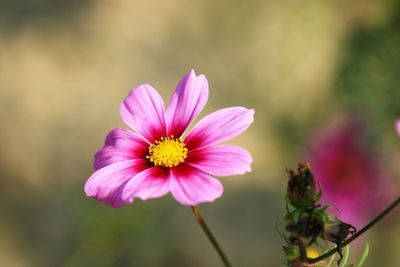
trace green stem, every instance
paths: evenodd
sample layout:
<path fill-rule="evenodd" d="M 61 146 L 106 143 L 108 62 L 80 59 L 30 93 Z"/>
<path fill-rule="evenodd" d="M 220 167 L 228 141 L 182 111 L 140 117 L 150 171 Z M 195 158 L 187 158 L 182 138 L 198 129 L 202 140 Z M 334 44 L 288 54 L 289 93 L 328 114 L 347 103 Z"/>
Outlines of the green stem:
<path fill-rule="evenodd" d="M 348 245 L 360 236 L 367 231 L 378 222 L 392 210 L 400 203 L 400 195 L 395 201 L 380 214 L 369 223 L 363 228 L 356 233 L 340 245 L 326 253 L 316 258 L 310 259 L 309 258 L 307 262 L 312 263 L 316 263 L 327 258 L 331 256 L 337 252 L 342 248 Z"/>
<path fill-rule="evenodd" d="M 215 249 L 226 267 L 231 267 L 231 265 L 229 262 L 222 249 L 213 235 L 202 217 L 197 207 L 198 206 L 191 206 L 193 212 L 196 218 L 204 232 Z"/>
<path fill-rule="evenodd" d="M 300 253 L 299 257 L 301 261 L 304 261 L 308 259 L 307 257 L 307 253 L 306 246 L 302 243 L 304 242 L 300 241 L 299 248 L 299 255 Z"/>

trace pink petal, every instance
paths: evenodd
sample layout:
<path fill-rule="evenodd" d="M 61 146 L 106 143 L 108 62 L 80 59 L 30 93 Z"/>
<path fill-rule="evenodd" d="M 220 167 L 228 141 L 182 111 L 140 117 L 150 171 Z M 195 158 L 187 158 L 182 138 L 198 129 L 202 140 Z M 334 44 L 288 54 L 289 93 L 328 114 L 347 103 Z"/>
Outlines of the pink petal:
<path fill-rule="evenodd" d="M 396 121 L 396 129 L 399 136 L 400 136 L 400 119 Z"/>
<path fill-rule="evenodd" d="M 143 159 L 146 157 L 148 149 L 148 144 L 141 138 L 131 131 L 123 129 L 117 128 L 111 131 L 106 137 L 104 147 L 95 154 L 94 169 L 98 170 L 106 166 L 116 162 L 142 158 Z"/>
<path fill-rule="evenodd" d="M 153 87 L 147 84 L 143 84 L 136 88 L 132 89 L 121 105 L 120 108 L 120 114 L 123 121 L 130 127 L 151 143 L 163 136 L 166 136 L 166 131 L 164 103 L 161 97 Z"/>
<path fill-rule="evenodd" d="M 209 91 L 208 82 L 205 76 L 203 75 L 196 76 L 196 75 L 193 69 L 188 74 L 184 76 L 178 85 L 172 96 L 166 112 L 168 136 L 174 135 L 176 137 L 180 137 L 185 131 L 189 125 L 197 115 L 203 108 L 207 101 Z"/>
<path fill-rule="evenodd" d="M 115 208 L 120 207 L 124 203 L 121 198 L 121 193 L 127 182 L 138 173 L 144 170 L 147 166 L 143 160 L 135 159 L 131 160 L 114 163 L 103 168 L 99 170 L 92 174 L 85 184 L 84 190 L 87 196 L 91 196 L 98 200 L 106 203 L 110 205 Z"/>
<path fill-rule="evenodd" d="M 202 171 L 198 169 L 184 164 L 182 164 L 171 170 L 172 177 L 171 186 L 171 190 L 172 194 L 177 201 L 184 205 L 196 205 L 200 203 L 207 202 L 212 202 L 221 196 L 223 192 L 223 187 L 220 181 L 208 175 Z"/>
<path fill-rule="evenodd" d="M 139 198 L 143 200 L 160 197 L 166 194 L 170 191 L 170 180 L 169 169 L 162 168 L 158 167 L 151 167 L 138 174 L 126 184 L 122 194 L 122 199 L 127 203 L 132 203 L 135 198 Z"/>
<path fill-rule="evenodd" d="M 229 145 L 218 145 L 220 146 L 209 147 L 193 151 L 188 154 L 188 157 L 185 161 L 186 163 L 212 175 L 221 176 L 226 176 L 242 174 L 246 172 L 250 172 L 251 168 L 252 158 L 249 152 L 241 147 Z"/>
<path fill-rule="evenodd" d="M 184 142 L 190 151 L 196 149 L 198 149 L 216 144 L 226 141 L 238 135 L 244 131 L 250 126 L 254 119 L 254 109 L 247 109 L 243 107 L 231 107 L 229 108 L 221 109 L 206 116 L 194 127 L 186 138 Z"/>

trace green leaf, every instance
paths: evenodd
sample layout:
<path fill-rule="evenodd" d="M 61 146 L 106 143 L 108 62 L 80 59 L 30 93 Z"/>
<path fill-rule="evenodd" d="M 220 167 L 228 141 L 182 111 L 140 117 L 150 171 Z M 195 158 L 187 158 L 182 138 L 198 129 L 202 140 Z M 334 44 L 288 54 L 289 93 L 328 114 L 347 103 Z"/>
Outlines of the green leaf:
<path fill-rule="evenodd" d="M 336 209 L 339 213 L 343 213 L 341 211 L 337 206 L 333 205 L 327 205 L 323 207 L 320 209 L 320 210 L 324 212 L 329 208 L 333 208 Z"/>
<path fill-rule="evenodd" d="M 295 247 L 291 246 L 289 247 L 283 246 L 283 250 L 286 255 L 286 257 L 290 260 L 294 260 L 298 255 L 297 249 Z"/>
<path fill-rule="evenodd" d="M 333 257 L 332 255 L 328 263 L 328 266 L 330 266 L 334 260 L 336 256 L 336 254 L 333 254 Z"/>
<path fill-rule="evenodd" d="M 276 231 L 280 237 L 284 239 L 288 246 L 292 245 L 291 244 L 288 238 L 281 232 L 280 231 L 278 227 L 278 223 L 275 224 L 276 228 Z"/>
<path fill-rule="evenodd" d="M 289 193 L 286 193 L 285 196 L 285 201 L 287 206 L 290 205 L 292 205 L 292 203 L 290 199 Z"/>
<path fill-rule="evenodd" d="M 366 246 L 362 255 L 359 263 L 358 263 L 357 267 L 361 267 L 364 263 L 369 253 L 369 244 L 367 241 Z"/>
<path fill-rule="evenodd" d="M 302 210 L 296 210 L 294 214 L 294 222 L 297 223 L 302 212 Z"/>
<path fill-rule="evenodd" d="M 322 213 L 320 216 L 324 223 L 325 224 L 326 224 L 328 219 L 328 215 L 326 213 Z"/>
<path fill-rule="evenodd" d="M 350 248 L 349 250 L 349 246 L 348 244 L 345 248 L 344 258 L 342 264 L 343 267 L 345 267 L 348 260 L 349 254 Z"/>
<path fill-rule="evenodd" d="M 319 182 L 318 186 L 319 184 L 319 192 L 316 196 L 315 194 L 313 201 L 315 202 L 318 202 L 319 200 L 322 196 L 323 191 L 322 188 L 321 184 Z"/>
<path fill-rule="evenodd" d="M 289 213 L 290 213 L 289 206 L 287 202 L 285 204 L 286 212 Z"/>

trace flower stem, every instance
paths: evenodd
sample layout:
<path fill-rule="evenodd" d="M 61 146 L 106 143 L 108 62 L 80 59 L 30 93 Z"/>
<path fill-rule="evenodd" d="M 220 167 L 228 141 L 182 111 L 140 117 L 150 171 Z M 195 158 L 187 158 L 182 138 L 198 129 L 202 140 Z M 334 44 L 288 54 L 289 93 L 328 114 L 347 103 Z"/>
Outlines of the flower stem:
<path fill-rule="evenodd" d="M 305 245 L 301 242 L 303 241 L 300 241 L 299 248 L 299 255 L 300 253 L 299 257 L 301 261 L 307 260 L 307 251 Z"/>
<path fill-rule="evenodd" d="M 320 261 L 329 257 L 340 250 L 342 248 L 346 246 L 363 234 L 363 233 L 367 231 L 378 222 L 392 210 L 400 203 L 400 196 L 389 206 L 380 214 L 364 227 L 340 245 L 326 253 L 317 258 L 309 259 L 308 260 L 309 263 L 316 263 Z"/>
<path fill-rule="evenodd" d="M 204 232 L 212 244 L 214 248 L 217 252 L 223 262 L 226 267 L 231 267 L 231 265 L 229 262 L 222 249 L 213 235 L 202 217 L 197 207 L 198 206 L 191 206 L 193 212 L 196 218 Z"/>

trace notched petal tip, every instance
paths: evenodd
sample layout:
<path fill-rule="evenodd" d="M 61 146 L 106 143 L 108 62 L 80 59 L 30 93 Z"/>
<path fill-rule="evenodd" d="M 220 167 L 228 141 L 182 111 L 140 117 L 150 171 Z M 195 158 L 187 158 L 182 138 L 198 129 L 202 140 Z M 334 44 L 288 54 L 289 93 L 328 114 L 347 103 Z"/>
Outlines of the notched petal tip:
<path fill-rule="evenodd" d="M 254 122 L 255 112 L 255 110 L 253 109 L 248 109 L 244 107 L 241 108 L 244 108 L 245 116 L 248 120 L 249 126 Z"/>
<path fill-rule="evenodd" d="M 165 115 L 165 108 L 163 100 L 157 91 L 149 84 L 144 84 L 132 89 L 126 98 L 125 98 L 120 107 L 120 115 L 122 120 L 132 129 L 145 139 L 150 142 L 158 139 L 166 134 Z"/>
<path fill-rule="evenodd" d="M 196 75 L 193 69 L 181 79 L 174 92 L 169 103 L 166 113 L 167 129 L 168 135 L 182 136 L 190 124 L 201 111 L 207 102 L 209 91 L 208 82 L 205 76 L 203 75 L 196 76 Z"/>
<path fill-rule="evenodd" d="M 189 73 L 188 74 L 188 75 L 196 77 L 196 74 L 194 69 L 190 69 Z"/>
<path fill-rule="evenodd" d="M 191 68 L 189 72 L 186 74 L 189 76 L 191 76 L 195 78 L 197 77 L 197 78 L 201 76 L 202 76 L 206 77 L 204 76 L 206 75 L 202 74 L 197 75 L 194 69 L 195 68 Z"/>

